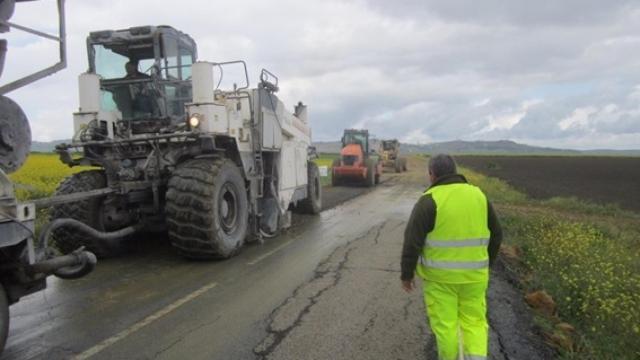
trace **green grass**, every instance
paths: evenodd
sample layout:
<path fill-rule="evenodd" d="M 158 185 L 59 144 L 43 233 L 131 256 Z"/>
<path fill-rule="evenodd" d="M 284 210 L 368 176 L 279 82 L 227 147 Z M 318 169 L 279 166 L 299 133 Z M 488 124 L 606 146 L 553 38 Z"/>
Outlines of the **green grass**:
<path fill-rule="evenodd" d="M 624 211 L 615 206 L 593 204 L 574 198 L 557 198 L 541 201 L 531 200 L 499 179 L 487 177 L 465 168 L 459 168 L 470 182 L 482 188 L 495 205 L 503 225 L 506 245 L 515 246 L 522 250 L 521 264 L 517 267 L 523 276 L 523 283 L 527 291 L 544 289 L 553 296 L 558 308 L 559 319 L 551 318 L 537 320 L 549 334 L 559 335 L 554 325 L 561 321 L 570 322 L 577 330 L 576 334 L 560 334 L 571 339 L 573 346 L 563 346 L 561 357 L 569 359 L 640 359 L 640 214 Z"/>
<path fill-rule="evenodd" d="M 524 203 L 528 201 L 526 195 L 514 189 L 504 181 L 498 178 L 488 177 L 464 167 L 458 166 L 459 172 L 465 176 L 469 182 L 480 187 L 488 195 L 492 202 L 498 203 L 502 202 L 520 204 Z"/>

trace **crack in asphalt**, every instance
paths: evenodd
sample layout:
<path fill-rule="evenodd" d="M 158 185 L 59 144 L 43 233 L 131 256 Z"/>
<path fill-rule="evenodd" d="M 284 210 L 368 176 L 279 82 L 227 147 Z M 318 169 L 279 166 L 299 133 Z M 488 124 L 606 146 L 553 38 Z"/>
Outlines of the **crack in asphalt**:
<path fill-rule="evenodd" d="M 499 350 L 502 355 L 504 360 L 511 360 L 509 355 L 506 351 L 506 346 L 505 346 L 502 334 L 491 324 L 491 319 L 489 319 L 488 323 L 489 327 L 497 336 L 498 343 L 499 347 Z"/>
<path fill-rule="evenodd" d="M 380 226 L 373 240 L 374 244 L 377 245 L 378 245 L 380 234 L 381 236 L 381 230 L 386 224 L 388 220 L 385 220 Z"/>
<path fill-rule="evenodd" d="M 342 277 L 342 272 L 346 267 L 351 252 L 356 249 L 353 245 L 360 240 L 368 238 L 375 231 L 374 241 L 376 241 L 387 222 L 387 219 L 378 226 L 371 228 L 365 234 L 354 239 L 341 246 L 337 247 L 326 259 L 319 264 L 314 272 L 314 276 L 310 280 L 296 288 L 291 296 L 286 299 L 270 313 L 267 319 L 268 325 L 266 330 L 267 335 L 253 350 L 254 354 L 260 359 L 266 359 L 280 344 L 289 334 L 293 330 L 301 324 L 303 319 L 311 310 L 325 292 L 335 287 L 340 281 Z M 325 276 L 326 275 L 333 275 L 332 281 L 327 285 L 308 298 L 309 303 L 305 305 L 297 315 L 292 323 L 284 329 L 278 330 L 273 328 L 273 323 L 278 312 L 292 300 L 296 298 L 303 287 Z M 328 264 L 335 253 L 343 249 L 347 249 L 335 268 L 336 269 L 318 270 Z M 261 349 L 267 340 L 271 340 L 269 345 Z"/>
<path fill-rule="evenodd" d="M 392 273 L 401 273 L 401 271 L 399 270 L 385 268 L 365 267 L 364 267 L 345 266 L 344 269 L 349 270 L 365 270 L 376 271 Z"/>
<path fill-rule="evenodd" d="M 378 315 L 377 313 L 373 313 L 373 314 L 365 326 L 364 331 L 363 329 L 362 335 L 366 334 L 374 325 Z"/>
<path fill-rule="evenodd" d="M 406 224 L 406 221 L 402 220 L 404 221 L 401 221 L 395 226 L 390 229 L 389 228 L 389 232 L 391 232 L 396 229 L 400 227 L 401 227 Z"/>
<path fill-rule="evenodd" d="M 408 299 L 405 303 L 402 308 L 403 310 L 403 317 L 405 321 L 408 321 L 409 319 L 409 307 L 413 304 L 413 300 L 412 298 L 408 298 Z"/>

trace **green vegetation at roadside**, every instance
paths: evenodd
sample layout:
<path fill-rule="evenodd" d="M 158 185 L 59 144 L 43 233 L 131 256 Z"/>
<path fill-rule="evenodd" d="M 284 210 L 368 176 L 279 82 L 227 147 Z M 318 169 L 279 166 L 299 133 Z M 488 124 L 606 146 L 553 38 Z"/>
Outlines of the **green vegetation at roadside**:
<path fill-rule="evenodd" d="M 495 205 L 503 224 L 506 247 L 510 248 L 511 267 L 520 273 L 526 291 L 530 293 L 544 289 L 555 301 L 551 316 L 541 316 L 538 322 L 544 329 L 549 342 L 555 344 L 561 351 L 561 357 L 569 359 L 640 359 L 640 267 L 640 214 L 621 210 L 616 206 L 602 206 L 571 198 L 557 198 L 541 201 L 528 199 L 525 194 L 518 192 L 500 179 L 487 177 L 465 168 L 459 168 L 470 182 L 482 188 Z M 567 322 L 576 328 L 575 332 L 560 322 Z"/>

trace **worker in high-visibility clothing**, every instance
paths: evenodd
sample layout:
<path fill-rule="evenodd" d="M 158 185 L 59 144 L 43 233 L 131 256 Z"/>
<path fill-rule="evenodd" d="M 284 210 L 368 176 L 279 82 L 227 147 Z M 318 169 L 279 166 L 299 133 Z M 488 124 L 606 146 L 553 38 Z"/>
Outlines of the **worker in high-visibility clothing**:
<path fill-rule="evenodd" d="M 406 228 L 401 263 L 401 278 L 403 290 L 410 292 L 415 288 L 414 272 L 422 279 L 425 305 L 430 326 L 436 338 L 439 360 L 454 360 L 460 357 L 466 360 L 487 359 L 488 332 L 486 297 L 489 279 L 489 266 L 495 261 L 502 239 L 502 231 L 494 210 L 484 194 L 479 188 L 468 183 L 463 175 L 457 174 L 455 162 L 450 155 L 441 154 L 430 158 L 428 169 L 431 185 L 415 205 Z M 458 354 L 461 347 L 464 354 Z"/>

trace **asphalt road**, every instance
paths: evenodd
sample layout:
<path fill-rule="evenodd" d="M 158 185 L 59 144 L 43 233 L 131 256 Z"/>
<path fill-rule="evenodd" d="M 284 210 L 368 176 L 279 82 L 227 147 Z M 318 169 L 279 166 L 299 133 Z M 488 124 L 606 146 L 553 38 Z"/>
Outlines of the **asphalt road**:
<path fill-rule="evenodd" d="M 399 258 L 405 221 L 424 186 L 420 171 L 402 175 L 385 175 L 385 181 L 374 190 L 356 189 L 359 196 L 325 211 L 318 216 L 302 216 L 295 219 L 293 228 L 263 245 L 249 245 L 237 256 L 226 261 L 210 262 L 187 261 L 174 254 L 166 242 L 146 239 L 139 248 L 125 256 L 100 262 L 95 272 L 80 280 L 66 282 L 50 277 L 48 290 L 31 295 L 12 307 L 10 336 L 2 359 L 402 359 L 434 359 L 434 346 L 426 324 L 420 291 L 407 295 L 399 287 Z M 520 294 L 502 276 L 493 279 L 490 297 L 492 326 L 491 349 L 493 359 L 544 359 L 549 355 L 533 335 Z M 340 192 L 353 193 L 347 189 L 334 189 L 327 192 L 327 199 Z"/>

